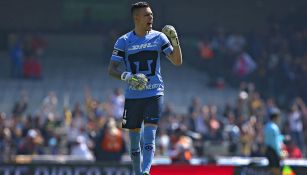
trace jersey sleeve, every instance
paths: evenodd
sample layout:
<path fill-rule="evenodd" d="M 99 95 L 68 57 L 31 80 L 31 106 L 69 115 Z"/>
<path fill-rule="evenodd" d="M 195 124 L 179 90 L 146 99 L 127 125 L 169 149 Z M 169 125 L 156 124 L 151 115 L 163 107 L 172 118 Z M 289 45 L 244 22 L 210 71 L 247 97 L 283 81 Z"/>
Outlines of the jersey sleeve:
<path fill-rule="evenodd" d="M 160 38 L 161 36 L 161 50 L 163 54 L 164 52 L 164 55 L 169 55 L 172 51 L 173 53 L 173 48 L 171 44 L 170 43 L 170 42 L 167 37 L 164 33 L 161 33 Z"/>
<path fill-rule="evenodd" d="M 125 54 L 125 43 L 124 39 L 120 38 L 116 41 L 116 42 L 114 46 L 113 52 L 112 53 L 111 60 L 114 61 L 120 62 L 124 60 Z"/>

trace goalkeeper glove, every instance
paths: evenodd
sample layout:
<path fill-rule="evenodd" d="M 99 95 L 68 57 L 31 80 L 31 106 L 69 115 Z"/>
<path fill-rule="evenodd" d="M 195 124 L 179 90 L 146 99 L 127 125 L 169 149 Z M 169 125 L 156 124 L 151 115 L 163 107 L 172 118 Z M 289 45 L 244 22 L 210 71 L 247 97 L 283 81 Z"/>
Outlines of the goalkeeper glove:
<path fill-rule="evenodd" d="M 167 25 L 163 27 L 162 31 L 166 36 L 170 38 L 171 44 L 174 46 L 179 46 L 179 42 L 177 33 L 174 27 L 170 25 Z"/>
<path fill-rule="evenodd" d="M 144 90 L 146 87 L 148 80 L 146 76 L 144 74 L 140 73 L 136 74 L 132 74 L 131 72 L 123 72 L 121 75 L 121 80 L 123 80 L 127 82 L 132 89 L 137 90 Z"/>

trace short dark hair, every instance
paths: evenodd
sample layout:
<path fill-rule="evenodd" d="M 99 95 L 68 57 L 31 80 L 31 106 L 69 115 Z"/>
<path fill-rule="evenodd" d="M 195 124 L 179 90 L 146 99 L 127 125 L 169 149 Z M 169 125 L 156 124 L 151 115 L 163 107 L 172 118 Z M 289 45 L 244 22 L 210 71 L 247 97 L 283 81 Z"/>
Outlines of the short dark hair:
<path fill-rule="evenodd" d="M 272 108 L 274 109 L 271 109 L 270 113 L 269 111 L 270 120 L 274 120 L 278 118 L 280 114 L 280 110 L 276 108 Z"/>
<path fill-rule="evenodd" d="M 270 117 L 271 122 L 272 121 L 277 119 L 279 116 L 279 114 L 271 114 Z"/>
<path fill-rule="evenodd" d="M 131 15 L 133 15 L 135 11 L 136 10 L 142 8 L 150 7 L 148 3 L 146 2 L 138 2 L 133 4 L 132 3 L 131 10 Z"/>

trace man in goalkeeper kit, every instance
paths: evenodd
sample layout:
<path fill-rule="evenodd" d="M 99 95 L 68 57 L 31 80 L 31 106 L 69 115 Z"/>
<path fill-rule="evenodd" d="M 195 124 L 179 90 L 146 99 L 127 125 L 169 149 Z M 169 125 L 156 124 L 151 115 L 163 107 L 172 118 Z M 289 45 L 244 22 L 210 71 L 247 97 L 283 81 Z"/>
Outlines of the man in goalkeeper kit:
<path fill-rule="evenodd" d="M 110 75 L 127 83 L 127 87 L 125 93 L 125 105 L 122 123 L 122 127 L 129 130 L 130 148 L 130 154 L 135 175 L 144 175 L 149 174 L 155 151 L 155 138 L 158 122 L 161 115 L 164 91 L 164 86 L 160 71 L 160 56 L 162 52 L 174 65 L 182 65 L 182 56 L 176 31 L 173 26 L 167 25 L 162 29 L 162 32 L 156 31 L 152 29 L 153 21 L 153 13 L 148 3 L 144 2 L 137 2 L 131 6 L 132 17 L 135 25 L 133 30 L 123 35 L 116 41 L 108 69 Z M 142 156 L 140 146 L 141 134 L 140 130 L 144 121 L 143 142 Z M 119 70 L 122 63 L 125 67 L 125 71 Z"/>

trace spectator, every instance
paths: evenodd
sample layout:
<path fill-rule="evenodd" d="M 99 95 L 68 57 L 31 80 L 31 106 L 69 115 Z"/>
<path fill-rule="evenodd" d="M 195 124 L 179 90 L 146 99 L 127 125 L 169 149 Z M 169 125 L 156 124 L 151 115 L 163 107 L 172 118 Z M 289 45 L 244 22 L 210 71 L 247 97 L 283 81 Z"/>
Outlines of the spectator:
<path fill-rule="evenodd" d="M 33 54 L 32 54 L 27 57 L 26 57 L 24 62 L 23 65 L 23 74 L 25 78 L 34 79 L 38 79 L 42 78 L 42 70 L 41 65 L 38 61 L 38 58 Z"/>
<path fill-rule="evenodd" d="M 295 144 L 291 138 L 290 136 L 290 139 L 285 140 L 284 150 L 285 150 L 287 157 L 287 158 L 294 159 L 299 159 L 303 158 L 302 152 L 299 147 Z"/>
<path fill-rule="evenodd" d="M 290 133 L 292 139 L 295 144 L 304 152 L 305 143 L 304 142 L 304 134 L 303 128 L 302 115 L 299 109 L 297 103 L 293 104 L 291 108 L 291 112 L 289 113 L 288 118 Z"/>
<path fill-rule="evenodd" d="M 122 90 L 118 88 L 116 88 L 113 93 L 113 94 L 110 99 L 112 111 L 112 114 L 111 115 L 118 121 L 120 121 L 124 112 L 124 96 Z"/>
<path fill-rule="evenodd" d="M 42 146 L 44 141 L 43 137 L 41 136 L 40 132 L 34 129 L 30 129 L 27 134 L 27 135 L 21 142 L 18 147 L 18 149 L 17 154 L 22 155 L 39 155 L 43 154 Z"/>
<path fill-rule="evenodd" d="M 162 131 L 160 128 L 157 139 L 157 144 L 156 155 L 158 155 L 167 156 L 168 154 L 168 147 L 170 143 L 170 138 L 166 130 L 162 129 Z"/>
<path fill-rule="evenodd" d="M 239 150 L 240 146 L 238 143 L 239 143 L 240 139 L 240 130 L 238 126 L 236 125 L 235 120 L 236 122 L 234 114 L 232 112 L 228 112 L 226 118 L 227 116 L 227 121 L 226 121 L 224 129 L 224 133 L 226 136 L 226 138 L 229 142 L 229 147 L 228 149 L 229 155 L 233 156 L 238 155 Z"/>
<path fill-rule="evenodd" d="M 39 56 L 43 56 L 42 55 L 44 52 L 47 45 L 47 41 L 43 36 L 43 34 L 39 33 L 36 34 L 31 37 L 31 47 L 35 55 Z"/>
<path fill-rule="evenodd" d="M 75 102 L 74 109 L 72 111 L 72 117 L 74 117 L 78 115 L 79 116 L 84 116 L 85 114 L 82 109 L 81 106 L 81 105 L 78 101 L 76 104 Z"/>
<path fill-rule="evenodd" d="M 172 163 L 187 164 L 189 164 L 193 154 L 193 152 L 192 139 L 185 135 L 185 133 L 182 128 L 177 128 L 172 131 L 171 132 L 170 141 L 171 139 L 171 144 L 169 150 L 169 155 L 172 161 Z"/>
<path fill-rule="evenodd" d="M 212 141 L 216 143 L 218 143 L 222 142 L 223 138 L 222 133 L 222 124 L 217 117 L 217 107 L 215 106 L 210 106 L 209 109 L 208 129 L 208 133 L 205 135 L 205 139 L 208 140 Z"/>
<path fill-rule="evenodd" d="M 224 53 L 226 49 L 226 36 L 227 38 L 225 28 L 220 26 L 215 29 L 215 33 L 212 38 L 210 45 L 212 49 L 216 52 Z"/>
<path fill-rule="evenodd" d="M 205 105 L 205 106 L 202 107 L 201 111 L 194 113 L 192 113 L 192 126 L 195 126 L 192 128 L 190 128 L 194 131 L 201 134 L 204 137 L 208 134 L 209 130 L 209 107 Z"/>
<path fill-rule="evenodd" d="M 201 101 L 199 97 L 193 97 L 191 103 L 191 104 L 188 109 L 188 112 L 191 114 L 195 112 L 198 113 L 201 109 Z"/>
<path fill-rule="evenodd" d="M 226 48 L 228 52 L 232 55 L 232 54 L 236 54 L 242 51 L 246 43 L 246 40 L 244 36 L 238 32 L 235 32 L 231 34 L 227 37 L 226 44 Z"/>
<path fill-rule="evenodd" d="M 239 77 L 245 77 L 252 73 L 257 67 L 256 63 L 255 62 L 252 58 L 247 52 L 241 51 L 240 51 L 237 57 L 234 67 L 234 73 Z"/>
<path fill-rule="evenodd" d="M 12 110 L 12 114 L 17 117 L 21 117 L 25 112 L 27 110 L 28 104 L 28 98 L 27 93 L 26 91 L 22 91 L 21 94 L 20 100 L 15 103 L 13 108 Z"/>
<path fill-rule="evenodd" d="M 105 126 L 101 131 L 101 132 L 97 137 L 95 143 L 95 147 L 94 151 L 96 159 L 96 161 L 103 162 L 107 162 L 105 161 L 112 162 L 120 162 L 123 155 L 126 151 L 125 141 L 124 139 L 123 132 L 119 129 L 117 128 L 115 120 L 111 117 L 107 122 Z"/>
<path fill-rule="evenodd" d="M 58 101 L 58 99 L 54 91 L 49 91 L 47 96 L 43 99 L 42 106 L 43 113 L 48 114 L 49 112 L 54 113 L 56 112 Z"/>
<path fill-rule="evenodd" d="M 81 128 L 85 125 L 84 124 L 88 122 L 87 120 L 88 120 L 81 112 L 77 112 L 73 117 L 72 121 L 71 121 L 76 128 Z"/>
<path fill-rule="evenodd" d="M 86 138 L 84 136 L 80 135 L 76 137 L 76 139 L 72 146 L 71 151 L 71 155 L 80 157 L 81 158 L 88 160 L 93 160 L 94 158 L 94 157 L 89 148 L 87 144 Z"/>
<path fill-rule="evenodd" d="M 279 128 L 277 124 L 279 119 L 280 112 L 276 109 L 271 112 L 270 117 L 270 121 L 265 125 L 264 130 L 264 143 L 266 146 L 266 150 L 265 155 L 269 161 L 269 165 L 268 165 L 273 175 L 279 175 L 280 171 L 280 161 L 282 157 L 283 157 L 281 148 L 282 142 L 282 136 L 280 132 Z"/>
<path fill-rule="evenodd" d="M 14 145 L 12 137 L 13 137 L 13 134 L 10 128 L 8 128 L 5 124 L 7 119 L 6 118 L 6 114 L 2 112 L 0 112 L 0 153 L 1 151 L 0 158 L 0 163 L 4 163 L 2 162 L 9 163 L 11 160 L 11 155 L 15 154 L 14 146 L 15 147 L 17 146 L 15 145 Z"/>
<path fill-rule="evenodd" d="M 249 120 L 245 123 L 243 124 L 242 128 L 241 137 L 242 151 L 242 155 L 245 156 L 251 156 L 252 152 L 253 145 L 255 141 L 256 131 L 255 132 L 255 127 L 257 120 L 255 116 L 251 116 Z"/>
<path fill-rule="evenodd" d="M 204 59 L 210 59 L 214 57 L 214 52 L 212 48 L 211 49 L 210 44 L 208 40 L 208 39 L 203 40 L 205 41 L 201 41 L 198 43 L 198 47 L 200 51 L 200 56 Z"/>
<path fill-rule="evenodd" d="M 60 154 L 59 145 L 59 140 L 60 140 L 58 135 L 54 132 L 56 131 L 50 131 L 48 140 L 47 141 L 48 154 L 55 155 L 56 155 Z"/>
<path fill-rule="evenodd" d="M 67 140 L 68 144 L 67 142 L 67 147 L 69 151 L 67 152 L 71 152 L 72 145 L 75 144 L 76 141 L 78 136 L 80 133 L 80 129 L 76 127 L 74 123 L 70 123 L 72 124 L 66 128 Z"/>
<path fill-rule="evenodd" d="M 24 52 L 23 51 L 23 44 L 21 38 L 16 34 L 10 34 L 9 43 L 10 41 L 10 52 L 11 70 L 11 76 L 14 78 L 21 78 L 22 76 L 22 69 Z"/>

